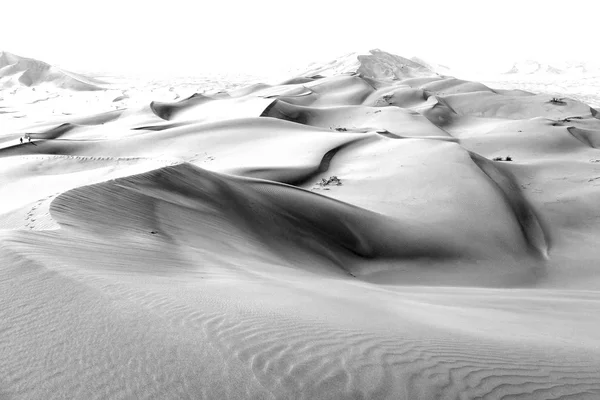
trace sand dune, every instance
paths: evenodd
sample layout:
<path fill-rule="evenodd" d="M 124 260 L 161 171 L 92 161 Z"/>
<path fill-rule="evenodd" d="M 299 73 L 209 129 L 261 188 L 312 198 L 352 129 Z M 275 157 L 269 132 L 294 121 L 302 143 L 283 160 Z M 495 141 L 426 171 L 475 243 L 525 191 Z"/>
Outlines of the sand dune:
<path fill-rule="evenodd" d="M 34 121 L 0 137 L 0 397 L 14 399 L 46 398 L 425 399 L 600 399 L 600 340 L 597 318 L 600 308 L 598 261 L 600 181 L 600 121 L 593 109 L 578 100 L 516 90 L 497 90 L 484 84 L 438 75 L 414 61 L 376 50 L 366 55 L 349 55 L 278 84 L 254 84 L 228 91 L 168 97 L 116 109 L 108 92 L 105 112 Z M 21 145 L 18 138 L 26 133 L 32 138 Z"/>
<path fill-rule="evenodd" d="M 321 108 L 317 107 L 308 107 L 290 104 L 282 100 L 277 100 L 263 112 L 261 116 L 277 118 L 302 124 L 343 131 L 374 131 L 381 130 L 398 135 L 431 136 L 449 137 L 446 132 L 440 129 L 418 113 L 395 107 L 379 108 L 381 107 L 345 106 Z"/>
<path fill-rule="evenodd" d="M 369 50 L 368 54 L 355 53 L 351 53 L 336 59 L 324 65 L 318 65 L 300 74 L 307 77 L 314 76 L 329 76 L 343 74 L 357 74 L 365 78 L 386 79 L 396 80 L 422 76 L 436 75 L 432 71 L 425 66 L 414 61 L 403 57 L 385 52 L 378 49 Z"/>
<path fill-rule="evenodd" d="M 196 122 L 207 122 L 256 116 L 260 116 L 262 112 L 273 100 L 267 98 L 257 97 L 215 98 L 199 95 L 195 95 L 187 99 L 182 100 L 174 104 L 167 104 L 155 102 L 151 103 L 150 107 L 155 114 L 161 118 L 167 120 L 193 120 Z"/>
<path fill-rule="evenodd" d="M 103 82 L 95 79 L 59 69 L 42 61 L 18 56 L 7 52 L 0 52 L 0 85 L 3 89 L 15 86 L 21 85 L 29 87 L 44 84 L 49 84 L 61 88 L 81 91 L 100 90 Z"/>

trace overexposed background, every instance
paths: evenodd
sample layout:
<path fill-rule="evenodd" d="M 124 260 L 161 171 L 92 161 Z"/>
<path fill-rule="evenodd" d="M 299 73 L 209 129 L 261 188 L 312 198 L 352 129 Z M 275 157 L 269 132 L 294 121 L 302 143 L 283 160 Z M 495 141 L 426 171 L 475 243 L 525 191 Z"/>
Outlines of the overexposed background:
<path fill-rule="evenodd" d="M 346 53 L 376 48 L 407 57 L 416 56 L 460 70 L 506 71 L 516 60 L 531 59 L 551 63 L 570 61 L 598 61 L 600 54 L 594 47 L 600 3 L 589 0 L 558 1 L 554 0 L 454 1 L 376 1 L 372 2 L 312 0 L 293 2 L 270 0 L 240 1 L 192 1 L 182 0 L 156 1 L 122 0 L 83 1 L 67 0 L 36 0 L 25 2 L 3 2 L 0 12 L 3 16 L 0 26 L 0 49 L 28 57 L 36 58 L 64 68 L 81 72 L 122 72 L 180 74 L 245 72 L 250 74 L 267 75 L 335 58 Z"/>

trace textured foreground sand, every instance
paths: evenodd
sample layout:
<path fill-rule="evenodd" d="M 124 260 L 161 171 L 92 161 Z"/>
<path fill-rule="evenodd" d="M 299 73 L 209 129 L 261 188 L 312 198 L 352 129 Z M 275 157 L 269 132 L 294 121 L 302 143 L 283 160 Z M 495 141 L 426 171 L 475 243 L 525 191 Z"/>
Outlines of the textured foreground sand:
<path fill-rule="evenodd" d="M 321 399 L 600 399 L 600 248 L 600 121 L 591 107 L 569 98 L 557 103 L 549 95 L 493 90 L 482 84 L 433 75 L 425 69 L 381 52 L 355 60 L 358 73 L 296 78 L 279 85 L 258 85 L 210 96 L 198 94 L 175 103 L 156 102 L 86 117 L 66 117 L 1 134 L 0 144 L 0 399 L 94 398 Z M 322 178 L 337 176 L 342 184 L 318 185 Z M 18 137 L 30 132 L 32 142 L 18 145 Z M 348 68 L 347 61 L 333 65 L 336 73 Z M 327 67 L 312 73 L 327 75 Z M 513 161 L 492 161 L 510 156 Z"/>

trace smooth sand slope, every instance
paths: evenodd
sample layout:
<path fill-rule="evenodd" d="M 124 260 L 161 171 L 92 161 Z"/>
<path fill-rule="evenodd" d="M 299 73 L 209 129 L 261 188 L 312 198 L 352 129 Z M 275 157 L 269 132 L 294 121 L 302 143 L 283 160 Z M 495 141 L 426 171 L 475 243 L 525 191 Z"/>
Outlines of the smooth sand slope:
<path fill-rule="evenodd" d="M 80 91 L 88 91 L 101 90 L 102 81 L 92 78 L 62 70 L 58 68 L 41 61 L 16 55 L 8 52 L 0 51 L 0 87 L 4 89 L 21 86 L 36 86 L 42 84 L 49 84 L 59 88 L 70 89 Z"/>
<path fill-rule="evenodd" d="M 72 398 L 85 399 L 590 399 L 600 399 L 600 274 L 598 269 L 600 230 L 600 121 L 591 107 L 570 98 L 553 101 L 551 95 L 493 89 L 484 85 L 435 74 L 416 63 L 378 50 L 369 55 L 349 56 L 277 85 L 260 84 L 217 94 L 197 94 L 174 102 L 156 101 L 137 107 L 38 122 L 0 135 L 0 373 L 0 399 Z M 21 145 L 17 139 L 26 132 L 33 139 Z"/>

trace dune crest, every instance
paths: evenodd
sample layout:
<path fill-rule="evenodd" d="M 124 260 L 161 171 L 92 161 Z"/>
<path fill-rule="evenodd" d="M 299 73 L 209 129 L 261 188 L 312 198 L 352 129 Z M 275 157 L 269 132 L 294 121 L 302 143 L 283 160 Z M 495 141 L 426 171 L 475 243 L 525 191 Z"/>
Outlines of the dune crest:
<path fill-rule="evenodd" d="M 0 87 L 4 89 L 19 85 L 29 87 L 45 84 L 50 84 L 58 88 L 80 91 L 87 91 L 102 90 L 102 82 L 93 78 L 87 77 L 60 69 L 42 61 L 23 57 L 10 53 L 1 51 L 0 54 Z"/>
<path fill-rule="evenodd" d="M 368 54 L 352 53 L 332 61 L 324 66 L 317 66 L 299 75 L 307 77 L 320 76 L 330 76 L 340 74 L 356 74 L 362 77 L 383 80 L 396 80 L 422 76 L 437 75 L 427 67 L 420 64 L 416 61 L 408 59 L 377 49 L 372 49 Z"/>

